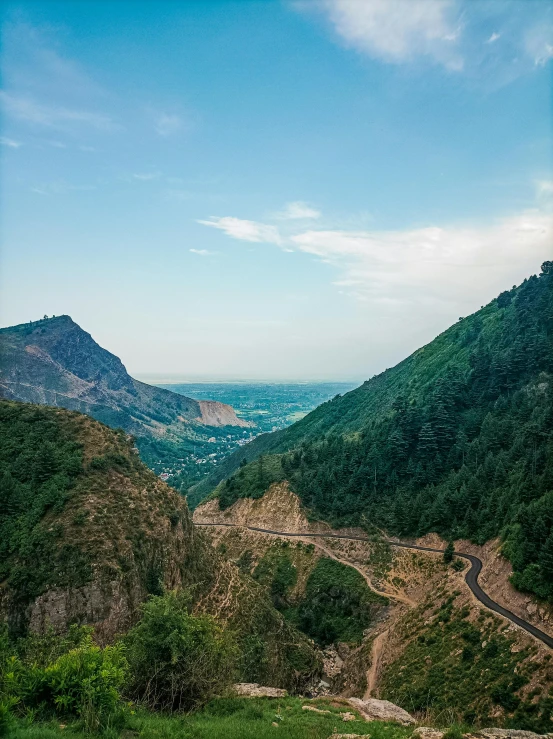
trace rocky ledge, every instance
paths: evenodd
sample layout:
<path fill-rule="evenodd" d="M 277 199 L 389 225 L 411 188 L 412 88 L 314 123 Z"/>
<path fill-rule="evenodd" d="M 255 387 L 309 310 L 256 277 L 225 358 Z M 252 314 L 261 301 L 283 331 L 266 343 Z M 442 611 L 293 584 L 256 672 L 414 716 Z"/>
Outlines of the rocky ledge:
<path fill-rule="evenodd" d="M 512 729 L 490 728 L 485 728 L 474 732 L 463 735 L 464 739 L 553 739 L 553 734 L 539 735 L 530 731 Z M 413 734 L 414 739 L 442 739 L 446 732 L 430 727 L 418 727 Z"/>

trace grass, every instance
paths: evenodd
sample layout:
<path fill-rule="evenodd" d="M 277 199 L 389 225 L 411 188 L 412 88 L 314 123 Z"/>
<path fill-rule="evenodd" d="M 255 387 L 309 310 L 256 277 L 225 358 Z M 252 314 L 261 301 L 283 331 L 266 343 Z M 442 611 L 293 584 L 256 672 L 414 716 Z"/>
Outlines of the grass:
<path fill-rule="evenodd" d="M 326 739 L 334 733 L 351 733 L 378 739 L 407 739 L 413 730 L 386 722 L 367 722 L 363 720 L 344 722 L 339 713 L 354 712 L 347 704 L 321 699 L 311 701 L 299 698 L 290 697 L 282 699 L 219 698 L 213 701 L 201 711 L 188 716 L 166 716 L 138 711 L 135 715 L 129 715 L 126 727 L 117 731 L 113 730 L 104 735 L 108 739 L 263 739 L 275 737 L 283 739 Z M 77 725 L 70 725 L 60 728 L 60 722 L 25 725 L 22 721 L 9 735 L 11 739 L 85 739 L 85 734 L 79 731 Z M 318 713 L 301 709 L 303 705 L 309 705 L 331 713 Z"/>

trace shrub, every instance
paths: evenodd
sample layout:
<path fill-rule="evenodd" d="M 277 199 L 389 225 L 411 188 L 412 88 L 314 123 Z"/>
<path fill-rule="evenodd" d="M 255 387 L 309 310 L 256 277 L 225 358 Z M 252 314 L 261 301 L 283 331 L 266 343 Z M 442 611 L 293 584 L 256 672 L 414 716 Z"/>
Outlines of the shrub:
<path fill-rule="evenodd" d="M 195 616 L 190 613 L 190 594 L 173 592 L 151 598 L 143 607 L 142 619 L 128 634 L 125 641 L 132 677 L 131 694 L 153 708 L 172 711 L 189 710 L 206 702 L 229 686 L 233 682 L 238 655 L 238 651 L 233 637 L 227 630 L 223 631 L 213 618 L 207 615 Z"/>
<path fill-rule="evenodd" d="M 127 673 L 127 663 L 123 653 L 123 648 L 120 644 L 115 646 L 102 648 L 92 645 L 75 649 L 60 657 L 44 670 L 44 678 L 53 703 L 57 711 L 62 714 L 76 714 L 84 720 L 86 728 L 90 730 L 97 730 L 116 709 L 120 699 L 120 691 L 126 681 Z"/>
<path fill-rule="evenodd" d="M 101 648 L 93 644 L 90 633 L 82 634 L 82 644 L 55 658 L 47 665 L 41 664 L 48 650 L 37 650 L 38 661 L 28 662 L 3 648 L 0 669 L 0 726 L 8 724 L 10 711 L 15 710 L 23 714 L 37 711 L 45 717 L 53 715 L 81 717 L 87 730 L 96 731 L 107 723 L 119 703 L 120 693 L 127 676 L 127 665 L 121 645 Z M 27 656 L 31 655 L 27 644 Z"/>

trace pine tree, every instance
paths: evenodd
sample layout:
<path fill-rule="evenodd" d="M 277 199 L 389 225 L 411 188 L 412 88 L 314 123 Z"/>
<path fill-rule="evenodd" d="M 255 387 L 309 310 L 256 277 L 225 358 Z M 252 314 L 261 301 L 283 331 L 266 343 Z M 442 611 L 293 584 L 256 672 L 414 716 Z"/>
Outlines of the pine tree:
<path fill-rule="evenodd" d="M 45 442 L 39 449 L 34 459 L 33 472 L 34 479 L 39 485 L 52 477 L 58 471 L 58 466 L 54 446 L 49 442 Z"/>
<path fill-rule="evenodd" d="M 435 434 L 430 423 L 424 423 L 419 433 L 418 452 L 422 459 L 426 461 L 433 460 L 437 452 L 437 446 Z"/>
<path fill-rule="evenodd" d="M 542 569 L 543 576 L 546 581 L 551 584 L 553 593 L 553 531 L 552 531 L 545 543 L 542 549 L 539 559 L 539 563 Z"/>
<path fill-rule="evenodd" d="M 446 564 L 450 564 L 453 560 L 454 552 L 454 546 L 453 541 L 449 541 L 447 545 L 445 551 L 444 549 L 443 559 Z"/>

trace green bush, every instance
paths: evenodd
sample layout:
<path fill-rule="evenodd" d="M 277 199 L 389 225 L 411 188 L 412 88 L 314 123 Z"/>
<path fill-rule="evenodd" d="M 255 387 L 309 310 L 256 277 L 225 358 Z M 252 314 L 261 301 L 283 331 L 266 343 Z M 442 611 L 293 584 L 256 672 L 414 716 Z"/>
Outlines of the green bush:
<path fill-rule="evenodd" d="M 83 719 L 88 729 L 96 730 L 117 709 L 120 698 L 120 692 L 127 678 L 127 664 L 123 651 L 122 645 L 102 648 L 90 644 L 73 650 L 60 657 L 44 671 L 45 680 L 57 711 L 61 713 L 77 714 Z"/>
<path fill-rule="evenodd" d="M 228 631 L 221 628 L 212 617 L 207 615 L 195 616 L 190 613 L 190 598 L 188 594 L 174 592 L 151 598 L 143 607 L 142 620 L 126 635 L 125 642 L 132 676 L 131 695 L 153 708 L 172 711 L 190 710 L 206 702 L 229 686 L 235 676 L 235 666 L 238 661 L 238 650 L 233 637 Z"/>
<path fill-rule="evenodd" d="M 39 661 L 27 661 L 20 656 L 7 652 L 4 641 L 2 645 L 2 663 L 0 667 L 0 725 L 9 723 L 9 713 L 13 711 L 22 714 L 39 714 L 44 717 L 55 715 L 81 718 L 87 731 L 95 731 L 106 725 L 118 706 L 120 699 L 120 692 L 127 678 L 127 665 L 122 645 L 101 648 L 93 644 L 90 633 L 86 633 L 81 645 L 58 656 L 46 665 L 40 663 L 44 653 L 38 650 Z"/>

